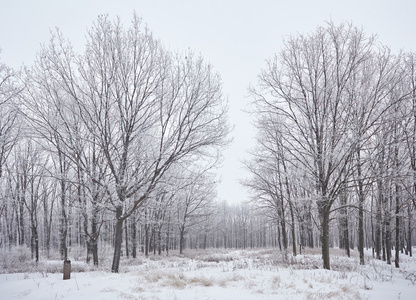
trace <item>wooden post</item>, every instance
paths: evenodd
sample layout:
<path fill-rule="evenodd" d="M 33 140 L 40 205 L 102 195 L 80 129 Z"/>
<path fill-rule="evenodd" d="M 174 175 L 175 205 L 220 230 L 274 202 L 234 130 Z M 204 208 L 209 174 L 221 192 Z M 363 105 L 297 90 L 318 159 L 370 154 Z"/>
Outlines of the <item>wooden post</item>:
<path fill-rule="evenodd" d="M 71 261 L 66 258 L 64 261 L 63 274 L 63 280 L 65 280 L 70 279 L 71 267 Z"/>

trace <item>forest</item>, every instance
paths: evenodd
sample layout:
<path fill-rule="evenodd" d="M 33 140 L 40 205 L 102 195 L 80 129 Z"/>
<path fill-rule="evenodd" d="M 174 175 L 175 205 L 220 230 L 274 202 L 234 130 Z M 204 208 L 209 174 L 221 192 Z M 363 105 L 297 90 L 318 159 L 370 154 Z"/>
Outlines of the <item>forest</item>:
<path fill-rule="evenodd" d="M 191 51 L 175 52 L 166 49 L 136 15 L 127 29 L 117 20 L 101 15 L 87 33 L 84 52 L 77 52 L 59 30 L 53 31 L 49 42 L 41 47 L 32 66 L 15 70 L 0 61 L 0 250 L 5 252 L 23 248 L 30 249 L 31 261 L 76 257 L 96 267 L 112 252 L 111 272 L 118 274 L 121 260 L 140 256 L 168 256 L 172 250 L 181 254 L 192 249 L 252 249 L 273 248 L 287 260 L 313 248 L 321 249 L 323 269 L 331 269 L 330 249 L 339 248 L 349 257 L 353 249 L 359 251 L 359 265 L 366 265 L 365 249 L 371 251 L 373 257 L 399 268 L 403 256 L 412 257 L 412 245 L 415 241 L 416 181 L 416 53 L 394 53 L 374 36 L 367 36 L 364 31 L 348 23 L 337 25 L 329 22 L 306 35 L 297 34 L 286 39 L 282 49 L 266 61 L 255 85 L 249 87 L 252 117 L 257 130 L 256 145 L 243 165 L 246 171 L 240 187 L 249 191 L 251 200 L 247 203 L 231 204 L 224 199 L 217 199 L 216 188 L 220 179 L 221 151 L 231 143 L 227 97 L 223 94 L 221 77 L 209 63 Z"/>

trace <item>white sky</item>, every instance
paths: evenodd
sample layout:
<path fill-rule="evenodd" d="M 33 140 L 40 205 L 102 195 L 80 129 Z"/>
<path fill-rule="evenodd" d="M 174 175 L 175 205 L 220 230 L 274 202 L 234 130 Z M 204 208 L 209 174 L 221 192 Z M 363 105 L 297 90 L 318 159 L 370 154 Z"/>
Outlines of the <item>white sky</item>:
<path fill-rule="evenodd" d="M 280 51 L 284 37 L 291 34 L 312 32 L 326 21 L 331 20 L 338 24 L 342 21 L 352 22 L 356 26 L 363 27 L 367 35 L 377 34 L 381 43 L 391 46 L 396 53 L 401 49 L 408 51 L 416 51 L 416 0 L 350 0 L 346 1 L 328 0 L 268 0 L 213 0 L 209 1 L 195 0 L 164 1 L 150 0 L 70 0 L 0 0 L 0 60 L 13 68 L 19 68 L 22 64 L 31 65 L 41 43 L 47 43 L 51 32 L 57 26 L 78 50 L 82 51 L 86 31 L 99 14 L 108 14 L 112 18 L 119 16 L 124 24 L 128 26 L 134 11 L 143 19 L 156 38 L 160 39 L 164 45 L 173 50 L 184 50 L 188 48 L 202 55 L 221 74 L 224 85 L 224 94 L 228 96 L 230 104 L 230 123 L 236 127 L 232 134 L 235 142 L 224 152 L 225 160 L 221 171 L 222 177 L 218 197 L 233 203 L 248 199 L 248 195 L 238 181 L 245 176 L 241 162 L 253 144 L 254 133 L 252 128 L 250 116 L 242 111 L 248 105 L 247 90 L 249 85 L 256 83 L 256 78 L 266 59 Z"/>

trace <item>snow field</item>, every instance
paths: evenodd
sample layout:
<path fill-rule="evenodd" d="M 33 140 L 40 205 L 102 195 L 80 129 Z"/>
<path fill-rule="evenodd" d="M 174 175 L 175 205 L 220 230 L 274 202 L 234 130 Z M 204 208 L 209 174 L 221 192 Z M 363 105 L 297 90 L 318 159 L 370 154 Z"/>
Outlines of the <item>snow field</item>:
<path fill-rule="evenodd" d="M 361 267 L 355 254 L 350 258 L 340 255 L 340 250 L 331 255 L 332 271 L 321 269 L 321 258 L 319 254 L 315 254 L 316 250 L 294 257 L 289 254 L 287 260 L 275 249 L 255 250 L 209 250 L 189 251 L 183 256 L 178 255 L 141 257 L 134 259 L 123 259 L 119 275 L 101 269 L 84 272 L 72 272 L 70 280 L 63 281 L 61 273 L 50 273 L 40 270 L 36 272 L 5 274 L 0 274 L 0 299 L 138 299 L 142 300 L 147 299 L 161 300 L 170 299 L 247 299 L 402 299 L 416 299 L 416 259 L 401 255 L 401 268 L 397 269 L 383 262 L 367 257 L 367 264 Z M 47 262 L 55 266 L 60 262 Z"/>

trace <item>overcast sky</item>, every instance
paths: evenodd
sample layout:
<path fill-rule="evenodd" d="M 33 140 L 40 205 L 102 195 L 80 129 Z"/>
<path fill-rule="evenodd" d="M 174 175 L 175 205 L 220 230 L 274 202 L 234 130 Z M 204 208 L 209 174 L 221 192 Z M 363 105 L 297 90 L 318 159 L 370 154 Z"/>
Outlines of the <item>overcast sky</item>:
<path fill-rule="evenodd" d="M 351 22 L 358 27 L 363 27 L 367 34 L 377 34 L 380 42 L 391 47 L 395 51 L 416 51 L 416 0 L 351 0 L 347 1 L 327 0 L 316 1 L 306 0 L 263 1 L 227 0 L 195 1 L 119 0 L 0 0 L 0 60 L 13 68 L 19 68 L 23 63 L 30 66 L 41 43 L 47 43 L 50 36 L 50 31 L 57 27 L 71 42 L 76 50 L 82 51 L 86 31 L 99 14 L 107 14 L 112 18 L 119 16 L 124 24 L 128 26 L 134 11 L 143 19 L 155 37 L 161 40 L 164 45 L 172 50 L 185 50 L 189 48 L 202 55 L 206 61 L 210 62 L 223 79 L 224 93 L 230 101 L 230 123 L 235 127 L 232 136 L 235 142 L 224 152 L 224 163 L 220 171 L 222 178 L 218 194 L 219 198 L 234 203 L 249 199 L 245 189 L 239 185 L 239 180 L 245 176 L 241 163 L 249 149 L 253 147 L 254 134 L 249 114 L 243 112 L 250 100 L 247 96 L 247 90 L 250 84 L 255 84 L 256 79 L 267 58 L 280 51 L 285 36 L 313 31 L 319 26 L 330 20 L 337 24 L 343 21 Z"/>

